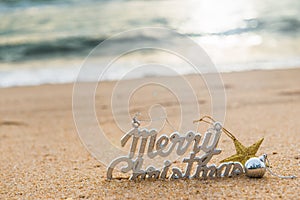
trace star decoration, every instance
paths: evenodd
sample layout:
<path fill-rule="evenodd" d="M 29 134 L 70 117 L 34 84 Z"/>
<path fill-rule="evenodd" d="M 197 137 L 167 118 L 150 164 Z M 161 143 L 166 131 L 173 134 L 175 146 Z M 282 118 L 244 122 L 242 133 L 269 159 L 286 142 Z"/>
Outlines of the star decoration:
<path fill-rule="evenodd" d="M 233 140 L 235 146 L 236 152 L 236 154 L 229 157 L 221 161 L 222 162 L 231 162 L 229 161 L 235 162 L 239 162 L 243 164 L 244 165 L 247 160 L 253 157 L 256 157 L 256 155 L 255 155 L 257 152 L 264 139 L 264 138 L 261 139 L 252 145 L 248 147 L 246 147 L 239 142 L 235 137 Z"/>

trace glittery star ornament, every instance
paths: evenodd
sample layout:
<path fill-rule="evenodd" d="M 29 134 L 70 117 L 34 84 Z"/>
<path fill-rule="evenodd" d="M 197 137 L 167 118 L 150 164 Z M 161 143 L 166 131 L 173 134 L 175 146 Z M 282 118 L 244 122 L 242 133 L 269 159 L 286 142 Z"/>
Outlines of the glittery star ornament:
<path fill-rule="evenodd" d="M 236 154 L 229 157 L 221 161 L 222 162 L 231 162 L 229 161 L 235 162 L 239 162 L 243 164 L 244 165 L 247 160 L 253 157 L 256 157 L 256 155 L 255 155 L 257 152 L 264 139 L 264 138 L 261 139 L 252 145 L 248 147 L 246 147 L 239 142 L 236 138 L 232 138 L 235 146 L 236 152 Z"/>
<path fill-rule="evenodd" d="M 246 147 L 240 143 L 234 135 L 229 131 L 226 128 L 222 127 L 223 132 L 230 138 L 232 139 L 235 146 L 236 152 L 236 154 L 229 157 L 221 161 L 222 162 L 231 162 L 229 161 L 235 162 L 239 162 L 245 165 L 246 161 L 251 158 L 256 157 L 255 153 L 256 154 L 258 150 L 264 139 L 264 138 L 261 139 L 252 145 L 248 147 Z M 198 120 L 195 120 L 194 123 L 197 122 L 201 122 L 201 121 L 205 122 L 209 124 L 214 124 L 212 123 L 216 122 L 212 117 L 208 116 L 205 116 Z M 207 119 L 211 121 L 209 121 L 205 120 Z"/>

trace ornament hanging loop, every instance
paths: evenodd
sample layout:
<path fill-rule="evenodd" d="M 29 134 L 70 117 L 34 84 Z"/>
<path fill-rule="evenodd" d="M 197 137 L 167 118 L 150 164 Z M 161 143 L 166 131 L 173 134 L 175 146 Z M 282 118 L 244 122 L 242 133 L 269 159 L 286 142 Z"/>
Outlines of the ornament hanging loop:
<path fill-rule="evenodd" d="M 132 119 L 132 126 L 135 128 L 139 128 L 140 124 L 140 122 L 137 118 L 137 115 L 135 115 Z"/>
<path fill-rule="evenodd" d="M 262 155 L 265 157 L 266 164 L 266 168 L 270 173 L 270 174 L 279 178 L 286 179 L 294 179 L 298 177 L 294 175 L 290 176 L 286 176 L 278 175 L 271 171 L 270 167 L 270 163 L 268 158 L 267 155 L 267 154 Z"/>
<path fill-rule="evenodd" d="M 177 131 L 173 125 L 172 124 L 167 117 L 163 117 L 154 119 L 138 119 L 138 115 L 139 116 L 142 114 L 139 112 L 137 113 L 136 113 L 132 119 L 132 124 L 133 128 L 139 128 L 141 124 L 141 122 L 149 122 L 156 121 L 165 120 L 165 122 L 174 130 L 172 131 Z"/>

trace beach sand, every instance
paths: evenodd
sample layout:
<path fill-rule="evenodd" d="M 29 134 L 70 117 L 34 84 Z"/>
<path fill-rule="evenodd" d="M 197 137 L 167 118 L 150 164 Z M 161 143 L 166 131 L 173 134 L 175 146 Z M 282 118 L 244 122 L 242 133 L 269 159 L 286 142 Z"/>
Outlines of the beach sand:
<path fill-rule="evenodd" d="M 0 199 L 40 199 L 51 198 L 62 199 L 66 198 L 117 199 L 221 199 L 229 198 L 241 199 L 253 199 L 257 198 L 272 199 L 299 199 L 299 178 L 291 180 L 274 177 L 267 172 L 262 179 L 251 179 L 244 176 L 239 177 L 207 180 L 148 181 L 106 180 L 106 167 L 91 156 L 79 139 L 73 119 L 72 110 L 72 84 L 48 85 L 26 87 L 0 88 Z M 265 138 L 257 155 L 267 153 L 274 172 L 283 175 L 295 175 L 300 177 L 300 128 L 299 124 L 300 104 L 300 68 L 296 69 L 283 70 L 224 73 L 222 77 L 226 88 L 227 102 L 226 118 L 224 126 L 232 132 L 244 145 L 249 146 L 261 138 Z M 121 131 L 116 128 L 110 110 L 110 97 L 109 93 L 116 82 L 105 82 L 103 86 L 103 94 L 96 97 L 97 113 L 102 115 L 100 122 L 105 130 L 123 135 Z M 190 75 L 186 77 L 195 88 L 199 88 L 200 105 L 204 114 L 210 110 L 210 100 L 207 95 L 200 92 L 205 87 L 198 83 L 195 75 Z M 235 149 L 229 138 L 222 137 L 219 147 L 223 152 L 214 159 L 215 163 L 235 153 Z M 170 116 L 170 120 L 176 125 L 177 106 L 171 102 L 175 99 L 170 95 L 161 93 L 161 100 L 166 108 L 173 110 L 174 116 Z M 146 105 L 153 103 L 147 99 L 147 92 L 134 102 L 132 112 L 138 111 Z M 164 77 L 175 84 L 178 77 Z M 133 83 L 138 80 L 125 81 Z"/>

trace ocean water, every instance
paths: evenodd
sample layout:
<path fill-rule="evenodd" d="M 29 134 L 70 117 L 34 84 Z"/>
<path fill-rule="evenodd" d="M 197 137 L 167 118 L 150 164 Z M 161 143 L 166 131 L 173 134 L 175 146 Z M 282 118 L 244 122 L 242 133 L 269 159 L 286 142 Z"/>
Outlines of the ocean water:
<path fill-rule="evenodd" d="M 0 87 L 35 85 L 47 83 L 65 83 L 74 81 L 84 60 L 91 50 L 101 42 L 114 35 L 127 30 L 144 27 L 165 27 L 176 31 L 189 37 L 199 44 L 207 53 L 220 72 L 290 68 L 300 66 L 300 0 L 275 1 L 245 0 L 238 1 L 230 0 L 219 1 L 213 0 L 153 0 L 149 1 L 127 0 L 67 0 L 63 1 L 55 0 L 1 0 L 0 5 Z M 116 70 L 105 76 L 104 80 L 114 80 L 122 78 L 122 72 L 136 64 L 163 59 L 157 52 L 140 52 L 118 63 Z M 146 40 L 156 43 L 156 36 L 146 32 L 142 32 L 134 37 L 129 36 L 112 42 L 111 48 L 103 50 L 103 54 L 93 58 L 98 67 L 104 67 L 103 58 L 120 48 L 126 48 L 133 43 Z M 173 61 L 173 67 L 183 74 L 192 72 L 182 67 L 179 61 Z M 132 78 L 148 76 L 150 75 L 141 73 Z M 176 44 L 172 39 L 166 36 L 166 41 Z M 87 81 L 91 81 L 87 76 Z"/>

